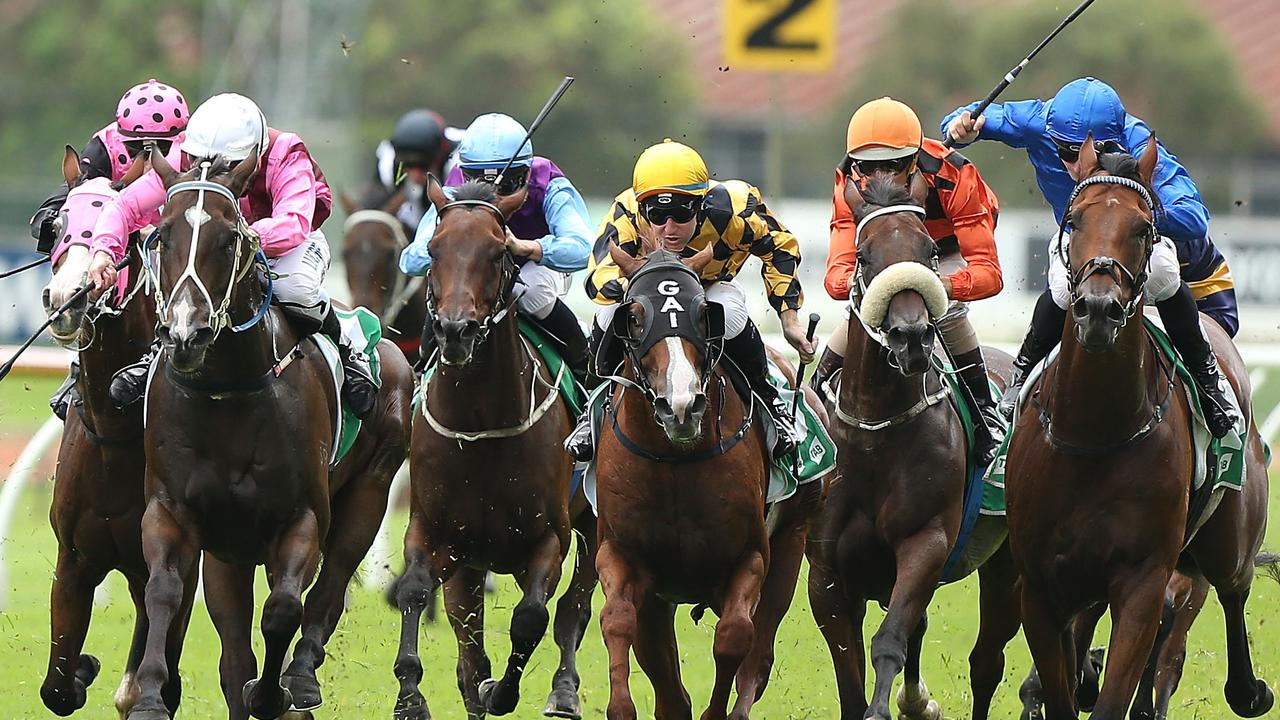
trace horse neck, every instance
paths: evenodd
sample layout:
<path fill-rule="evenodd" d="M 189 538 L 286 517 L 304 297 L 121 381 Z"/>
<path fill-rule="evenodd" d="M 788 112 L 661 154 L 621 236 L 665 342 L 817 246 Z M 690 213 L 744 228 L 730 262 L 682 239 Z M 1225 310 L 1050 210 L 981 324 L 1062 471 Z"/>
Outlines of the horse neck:
<path fill-rule="evenodd" d="M 122 419 L 126 413 L 115 411 L 108 398 L 107 390 L 115 373 L 123 367 L 134 362 L 147 351 L 153 341 L 156 316 L 154 304 L 148 294 L 141 292 L 129 302 L 121 314 L 100 316 L 95 322 L 93 343 L 78 354 L 80 368 L 79 391 L 83 405 L 83 415 L 96 432 L 105 433 L 104 425 Z M 141 263 L 136 258 L 130 266 L 131 277 L 137 282 L 142 282 Z"/>
<path fill-rule="evenodd" d="M 447 426 L 464 430 L 513 426 L 524 420 L 530 408 L 531 373 L 535 371 L 535 366 L 528 358 L 518 331 L 515 309 L 508 297 L 509 313 L 494 326 L 485 340 L 476 346 L 470 362 L 464 366 L 456 367 L 438 363 L 436 373 L 428 388 L 428 401 L 432 413 Z"/>
<path fill-rule="evenodd" d="M 1150 418 L 1152 411 L 1148 378 L 1155 361 L 1150 345 L 1146 339 L 1140 315 L 1121 328 L 1111 351 L 1089 354 L 1076 340 L 1072 319 L 1068 317 L 1064 327 L 1061 348 L 1051 380 L 1049 402 L 1054 435 L 1065 442 L 1085 447 L 1111 445 L 1133 434 Z"/>
<path fill-rule="evenodd" d="M 843 410 L 857 418 L 873 422 L 884 420 L 907 411 L 925 396 L 925 380 L 933 371 L 921 377 L 906 377 L 889 363 L 889 352 L 869 335 L 855 315 L 849 318 L 848 339 L 840 383 L 840 405 Z"/>

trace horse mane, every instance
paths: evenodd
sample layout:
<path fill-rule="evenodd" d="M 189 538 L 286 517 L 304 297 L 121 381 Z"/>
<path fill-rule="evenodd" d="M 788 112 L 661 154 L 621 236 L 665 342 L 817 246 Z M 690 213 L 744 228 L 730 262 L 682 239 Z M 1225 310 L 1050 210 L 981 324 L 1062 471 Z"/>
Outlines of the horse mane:
<path fill-rule="evenodd" d="M 1106 173 L 1134 181 L 1144 188 L 1155 205 L 1152 209 L 1155 215 L 1159 216 L 1163 210 L 1159 196 L 1151 186 L 1143 180 L 1138 169 L 1138 158 L 1125 151 L 1103 153 L 1098 155 L 1099 164 Z"/>
<path fill-rule="evenodd" d="M 200 167 L 201 163 L 206 162 L 210 163 L 207 179 L 212 180 L 220 176 L 228 174 L 234 169 L 236 163 L 220 155 L 208 157 L 195 159 L 192 164 L 192 168 L 181 175 L 181 180 L 198 180 L 200 177 Z"/>
<path fill-rule="evenodd" d="M 866 189 L 859 191 L 864 202 L 856 214 L 863 216 L 879 207 L 886 207 L 894 205 L 918 205 L 909 192 L 908 188 L 901 186 L 884 177 L 874 177 L 869 180 Z"/>
<path fill-rule="evenodd" d="M 456 201 L 480 201 L 490 203 L 495 203 L 499 200 L 495 185 L 480 181 L 468 181 L 457 189 L 452 199 Z"/>

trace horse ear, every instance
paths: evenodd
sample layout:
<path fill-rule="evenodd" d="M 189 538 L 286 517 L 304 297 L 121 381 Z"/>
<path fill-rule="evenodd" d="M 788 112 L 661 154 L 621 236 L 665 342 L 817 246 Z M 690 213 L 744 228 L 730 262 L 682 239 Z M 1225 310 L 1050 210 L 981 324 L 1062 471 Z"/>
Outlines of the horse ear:
<path fill-rule="evenodd" d="M 632 257 L 616 243 L 611 243 L 609 247 L 609 252 L 612 259 L 619 268 L 623 277 L 629 278 L 644 264 L 644 259 Z"/>
<path fill-rule="evenodd" d="M 928 186 L 923 174 L 919 172 L 914 172 L 911 177 L 908 187 L 909 194 L 914 202 L 921 207 L 925 206 L 928 195 Z"/>
<path fill-rule="evenodd" d="M 865 203 L 856 179 L 851 175 L 846 177 L 843 194 L 846 203 L 852 213 L 856 213 L 857 209 Z"/>
<path fill-rule="evenodd" d="M 179 174 L 169 163 L 161 151 L 153 145 L 150 159 L 151 167 L 157 174 L 162 181 L 166 189 L 176 184 Z"/>
<path fill-rule="evenodd" d="M 1156 136 L 1153 134 L 1149 137 L 1146 147 L 1138 161 L 1138 168 L 1139 174 L 1146 186 L 1151 187 L 1155 169 L 1158 159 L 1158 145 Z"/>
<path fill-rule="evenodd" d="M 72 146 L 68 144 L 65 149 L 62 167 L 64 178 L 69 188 L 76 186 L 80 176 L 80 159 L 78 154 Z"/>
<path fill-rule="evenodd" d="M 346 215 L 350 215 L 354 213 L 359 209 L 355 201 L 345 192 L 338 192 L 338 198 L 339 204 Z"/>
<path fill-rule="evenodd" d="M 509 219 L 525 202 L 528 192 L 528 185 L 526 184 L 516 192 L 506 196 L 501 196 L 498 200 L 496 204 L 505 219 Z"/>
<path fill-rule="evenodd" d="M 143 153 L 139 153 L 134 159 L 126 172 L 118 184 L 120 188 L 127 187 L 144 174 L 147 168 L 146 163 L 146 157 Z"/>
<path fill-rule="evenodd" d="M 1092 133 L 1090 131 L 1081 145 L 1078 161 L 1079 173 L 1078 181 L 1091 176 L 1098 170 L 1100 166 Z"/>
<path fill-rule="evenodd" d="M 449 200 L 439 182 L 433 174 L 428 174 L 426 186 L 426 194 L 438 213 L 449 201 Z"/>
<path fill-rule="evenodd" d="M 707 246 L 690 258 L 682 259 L 684 265 L 699 275 L 701 275 L 703 270 L 713 257 L 714 247 L 714 243 L 708 243 Z"/>
<path fill-rule="evenodd" d="M 244 194 L 257 170 L 259 155 L 256 147 L 247 157 L 237 163 L 233 169 L 227 186 L 237 197 Z"/>

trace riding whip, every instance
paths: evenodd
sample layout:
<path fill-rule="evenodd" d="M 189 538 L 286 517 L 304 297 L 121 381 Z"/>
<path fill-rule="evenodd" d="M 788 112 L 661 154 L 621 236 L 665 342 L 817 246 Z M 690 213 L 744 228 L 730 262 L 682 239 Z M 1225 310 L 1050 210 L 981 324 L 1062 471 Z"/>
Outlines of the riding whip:
<path fill-rule="evenodd" d="M 571 76 L 566 76 L 544 105 L 529 127 L 526 135 L 511 158 L 506 163 L 494 182 L 495 186 L 501 183 L 503 177 L 517 158 L 525 145 L 544 120 L 549 113 L 565 93 L 575 78 Z"/>
<path fill-rule="evenodd" d="M 50 314 L 48 318 L 31 337 L 26 340 L 23 344 L 5 364 L 0 367 L 0 382 L 7 376 L 20 356 L 39 336 L 46 329 L 66 310 L 85 296 L 95 285 L 90 281 L 76 290 L 74 294 L 56 310 Z M 129 264 L 130 259 L 127 255 L 114 266 L 117 271 L 121 270 Z"/>
<path fill-rule="evenodd" d="M 40 259 L 19 267 L 11 269 L 0 274 L 0 279 L 15 275 L 30 269 L 37 267 L 50 261 L 50 256 L 46 255 Z"/>
<path fill-rule="evenodd" d="M 1010 70 L 971 114 L 971 118 L 975 121 L 983 112 L 1016 78 L 1038 53 L 1042 50 L 1063 30 L 1090 6 L 1095 0 L 1085 0 L 1070 14 L 1019 63 Z M 949 148 L 955 144 L 949 135 L 943 141 L 945 146 Z"/>

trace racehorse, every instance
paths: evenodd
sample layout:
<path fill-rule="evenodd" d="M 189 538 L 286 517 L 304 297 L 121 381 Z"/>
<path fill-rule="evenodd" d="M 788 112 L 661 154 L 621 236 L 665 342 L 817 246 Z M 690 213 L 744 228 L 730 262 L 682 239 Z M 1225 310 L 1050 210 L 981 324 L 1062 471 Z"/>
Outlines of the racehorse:
<path fill-rule="evenodd" d="M 728 718 L 745 719 L 765 689 L 773 663 L 775 634 L 793 596 L 810 517 L 821 500 L 821 482 L 801 484 L 794 495 L 766 509 L 768 446 L 759 423 L 752 421 L 760 406 L 743 401 L 717 363 L 723 331 L 723 309 L 706 301 L 699 273 L 711 257 L 713 245 L 683 261 L 673 254 L 647 247 L 645 257 L 633 258 L 615 245 L 609 251 L 630 285 L 614 317 L 611 342 L 624 342 L 626 361 L 609 400 L 597 454 L 597 488 L 600 546 L 597 565 L 605 595 L 601 627 L 609 655 L 610 697 L 606 716 L 611 720 L 631 720 L 638 716 L 629 688 L 630 649 L 655 688 L 657 718 L 691 718 L 691 701 L 681 682 L 674 626 L 676 603 L 695 603 L 695 618 L 707 607 L 719 616 L 714 642 L 715 682 L 705 719 L 724 718 L 736 674 L 738 698 Z"/>
<path fill-rule="evenodd" d="M 931 361 L 937 332 L 931 321 L 946 312 L 947 298 L 941 282 L 938 250 L 923 224 L 923 183 L 917 181 L 910 190 L 874 178 L 864 191 L 851 181 L 844 191 L 858 224 L 858 254 L 846 352 L 832 428 L 840 470 L 809 539 L 809 593 L 814 615 L 827 642 L 835 666 L 842 718 L 890 718 L 889 697 L 895 677 L 905 669 L 905 681 L 897 699 L 902 718 L 935 720 L 941 713 L 920 676 L 920 655 L 927 624 L 926 610 L 960 535 L 967 473 L 967 440 L 961 418 L 948 398 L 950 387 Z M 996 519 L 983 519 L 995 529 L 980 543 L 975 532 L 958 575 L 978 567 L 981 583 L 981 630 L 970 658 L 974 718 L 985 718 L 1003 671 L 1003 648 L 1019 628 L 1014 575 L 1003 530 Z M 888 610 L 870 645 L 875 682 L 869 710 L 865 693 L 866 668 L 862 626 L 867 600 L 875 600 Z M 1009 356 L 986 347 L 987 366 L 1002 386 L 1011 368 Z"/>
<path fill-rule="evenodd" d="M 221 682 L 231 717 L 275 718 L 291 708 L 308 711 L 322 704 L 315 668 L 324 661 L 324 647 L 344 608 L 346 586 L 374 538 L 384 512 L 391 478 L 407 450 L 412 374 L 402 355 L 388 342 L 378 344 L 382 385 L 377 403 L 345 458 L 331 468 L 339 403 L 335 379 L 317 341 L 310 341 L 290 327 L 280 309 L 271 307 L 257 270 L 265 261 L 241 213 L 239 197 L 256 172 L 257 153 L 233 165 L 216 157 L 181 175 L 156 153 L 151 163 L 169 192 L 151 262 L 155 275 L 161 353 L 154 364 L 146 398 L 146 509 L 142 526 L 144 551 L 150 575 L 146 590 L 146 611 L 150 623 L 145 654 L 137 675 L 141 696 L 129 720 L 169 718 L 156 692 L 169 676 L 163 639 L 181 602 L 195 591 L 196 558 L 205 550 L 205 601 L 222 642 Z M 253 612 L 253 578 L 258 563 L 265 563 L 270 590 L 262 615 L 265 656 L 260 679 L 249 636 Z M 284 656 L 300 626 L 303 634 L 282 677 Z M 315 578 L 321 554 L 325 564 Z"/>
<path fill-rule="evenodd" d="M 366 205 L 362 207 L 341 194 L 339 198 L 348 216 L 345 223 L 342 253 L 352 304 L 363 306 L 376 314 L 382 322 L 384 335 L 391 338 L 411 363 L 417 363 L 425 316 L 425 284 L 422 277 L 406 277 L 398 268 L 400 254 L 412 239 L 412 228 L 406 228 L 395 213 L 407 198 L 403 187 L 376 206 Z"/>
<path fill-rule="evenodd" d="M 1226 621 L 1228 666 L 1225 696 L 1234 713 L 1246 717 L 1262 716 L 1275 702 L 1271 690 L 1253 672 L 1243 614 L 1265 525 L 1267 492 L 1263 444 L 1252 421 L 1247 371 L 1225 332 L 1213 322 L 1201 320 L 1223 370 L 1241 402 L 1247 430 L 1243 455 L 1245 482 L 1240 492 L 1226 490 L 1217 508 L 1186 545 L 1194 464 L 1190 411 L 1180 380 L 1161 358 L 1136 315 L 1142 306 L 1146 265 L 1156 237 L 1152 179 L 1158 157 L 1154 136 L 1138 160 L 1121 154 L 1097 155 L 1090 139 L 1083 144 L 1078 166 L 1084 179 L 1074 192 L 1063 223 L 1073 231 L 1065 259 L 1071 283 L 1071 316 L 1064 325 L 1060 352 L 1032 389 L 1034 402 L 1016 423 L 1005 470 L 1011 550 L 1021 577 L 1021 601 L 1026 635 L 1044 686 L 1047 718 L 1076 718 L 1074 688 L 1085 647 L 1078 647 L 1070 628 L 1074 616 L 1099 602 L 1108 603 L 1113 619 L 1104 680 L 1092 717 L 1099 720 L 1120 719 L 1129 709 L 1157 634 L 1165 592 L 1175 566 L 1216 588 Z"/>
<path fill-rule="evenodd" d="M 51 596 L 51 645 L 48 671 L 41 687 L 41 699 L 52 712 L 64 716 L 84 706 L 87 688 L 97 676 L 101 665 L 94 656 L 81 653 L 91 618 L 95 589 L 113 569 L 124 574 L 135 606 L 134 630 L 123 677 L 114 702 L 123 716 L 137 698 L 134 676 L 141 658 L 148 625 L 142 598 L 148 575 L 142 552 L 140 527 L 145 504 L 143 494 L 142 408 L 115 409 L 106 392 L 114 372 L 139 358 L 153 341 L 155 317 L 154 303 L 142 290 L 146 276 L 138 254 L 128 266 L 129 281 L 122 297 L 111 291 L 98 303 L 80 302 L 52 322 L 51 335 L 63 346 L 78 350 L 80 371 L 59 449 L 50 519 L 59 546 Z M 85 186 L 77 152 L 67 146 L 62 168 L 71 193 L 60 219 L 59 247 L 54 250 L 55 274 L 42 296 L 46 312 L 52 313 L 81 286 L 89 260 L 88 243 L 95 220 L 117 190 L 137 178 L 146 167 L 140 155 L 120 182 L 109 187 L 105 178 Z M 183 631 L 172 634 L 169 649 L 171 677 L 161 693 L 170 712 L 178 708 L 181 684 L 177 672 Z M 178 626 L 184 629 L 189 615 L 189 605 L 179 611 Z"/>
<path fill-rule="evenodd" d="M 556 588 L 574 529 L 580 534 L 573 578 L 557 606 L 554 633 L 562 658 L 543 714 L 560 717 L 580 718 L 576 654 L 591 614 L 590 601 L 596 582 L 594 566 L 594 517 L 582 496 L 571 491 L 572 462 L 560 447 L 574 420 L 544 362 L 518 331 L 514 302 L 518 265 L 506 246 L 505 223 L 524 200 L 524 191 L 499 198 L 490 184 L 467 183 L 449 200 L 433 177 L 426 190 L 441 219 L 431 243 L 427 298 L 441 359 L 421 394 L 412 429 L 410 521 L 405 538 L 406 570 L 390 591 L 403 615 L 395 674 L 401 685 L 395 708 L 396 720 L 418 720 L 430 717 L 426 701 L 418 688 L 424 671 L 417 651 L 420 618 L 433 591 L 443 583 L 446 610 L 458 643 L 457 680 L 469 718 L 512 713 L 519 702 L 519 684 L 529 657 L 545 633 L 549 618 L 547 605 Z M 513 611 L 510 628 L 511 651 L 503 677 L 494 681 L 483 641 L 483 586 L 486 570 L 514 575 L 524 595 Z"/>

